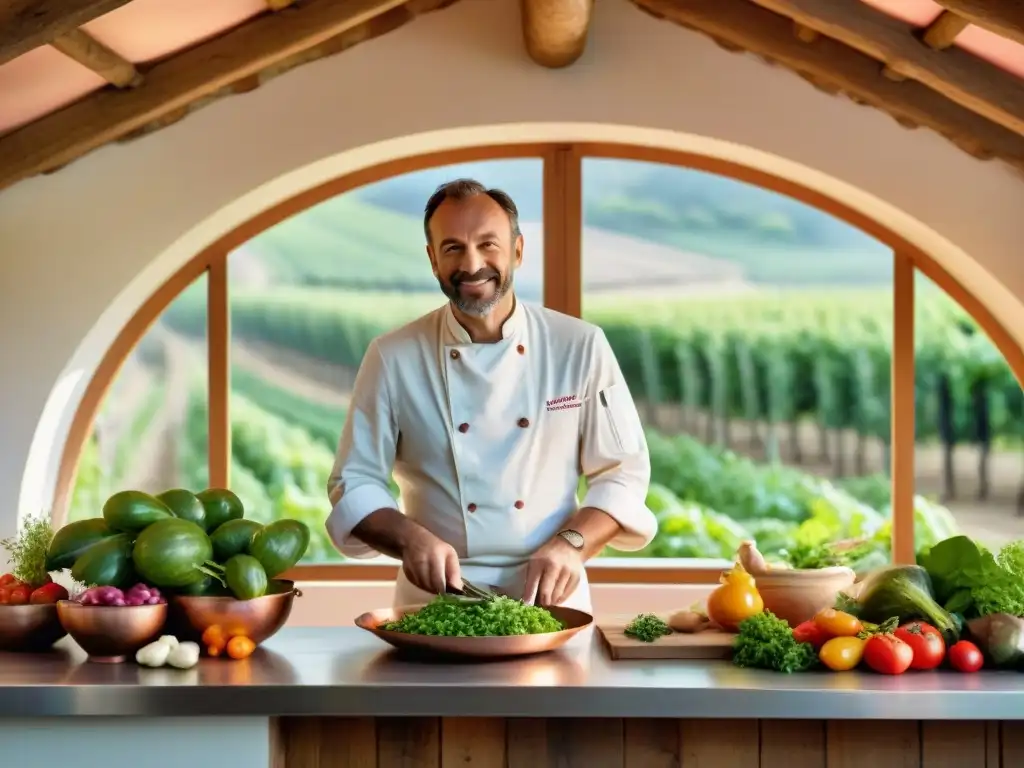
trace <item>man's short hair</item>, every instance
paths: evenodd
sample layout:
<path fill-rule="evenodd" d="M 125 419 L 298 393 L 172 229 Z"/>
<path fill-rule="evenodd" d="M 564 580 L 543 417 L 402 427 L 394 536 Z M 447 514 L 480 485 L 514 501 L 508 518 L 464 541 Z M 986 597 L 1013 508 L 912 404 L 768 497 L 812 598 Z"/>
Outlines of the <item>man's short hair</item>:
<path fill-rule="evenodd" d="M 449 199 L 459 201 L 481 194 L 486 195 L 499 205 L 509 218 L 513 240 L 521 235 L 517 205 L 507 193 L 499 189 L 486 187 L 475 179 L 461 178 L 439 185 L 427 202 L 424 213 L 424 231 L 428 244 L 431 240 L 430 222 L 437 209 L 444 201 Z"/>

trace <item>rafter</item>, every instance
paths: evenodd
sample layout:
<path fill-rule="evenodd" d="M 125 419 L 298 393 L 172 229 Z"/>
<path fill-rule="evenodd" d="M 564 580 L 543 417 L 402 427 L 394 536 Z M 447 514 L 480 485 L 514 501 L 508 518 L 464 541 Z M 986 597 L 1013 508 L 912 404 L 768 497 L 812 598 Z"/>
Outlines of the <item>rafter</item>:
<path fill-rule="evenodd" d="M 521 0 L 521 10 L 523 37 L 527 52 L 536 63 L 549 68 L 561 68 L 573 63 L 584 53 L 593 7 L 593 0 Z"/>
<path fill-rule="evenodd" d="M 74 29 L 52 40 L 51 45 L 58 50 L 99 75 L 116 87 L 138 87 L 144 80 L 132 63 L 94 38 L 83 30 Z"/>
<path fill-rule="evenodd" d="M 0 3 L 0 65 L 79 27 L 96 18 L 127 4 L 131 0 L 9 0 Z"/>
<path fill-rule="evenodd" d="M 0 138 L 0 190 L 21 179 L 59 167 L 107 143 L 135 132 L 144 132 L 147 126 L 187 112 L 191 104 L 231 90 L 236 83 L 255 76 L 266 77 L 341 49 L 346 35 L 394 10 L 399 15 L 380 21 L 389 28 L 399 26 L 418 12 L 448 5 L 445 0 L 412 0 L 413 11 L 402 8 L 406 0 L 314 0 L 298 10 L 262 16 L 234 30 L 188 50 L 147 70 L 144 84 L 130 91 L 103 90 Z"/>
<path fill-rule="evenodd" d="M 653 15 L 699 31 L 713 38 L 778 62 L 827 89 L 842 91 L 856 101 L 882 109 L 901 122 L 926 126 L 945 136 L 976 156 L 998 156 L 1019 167 L 1024 167 L 1024 138 L 952 102 L 929 88 L 912 81 L 896 83 L 879 76 L 877 61 L 825 35 L 810 44 L 801 42 L 793 33 L 791 21 L 776 13 L 759 8 L 744 0 L 717 0 L 713 4 L 702 0 L 632 0 L 637 6 Z"/>
<path fill-rule="evenodd" d="M 957 103 L 1011 130 L 1024 135 L 1024 81 L 985 61 L 955 47 L 941 52 L 921 43 L 909 25 L 872 8 L 859 0 L 751 0 L 764 9 L 780 14 L 877 60 L 899 76 L 916 80 Z"/>
<path fill-rule="evenodd" d="M 1024 44 L 1024 4 L 1017 0 L 936 0 L 937 3 L 946 9 L 966 19 L 971 23 L 1019 43 Z"/>

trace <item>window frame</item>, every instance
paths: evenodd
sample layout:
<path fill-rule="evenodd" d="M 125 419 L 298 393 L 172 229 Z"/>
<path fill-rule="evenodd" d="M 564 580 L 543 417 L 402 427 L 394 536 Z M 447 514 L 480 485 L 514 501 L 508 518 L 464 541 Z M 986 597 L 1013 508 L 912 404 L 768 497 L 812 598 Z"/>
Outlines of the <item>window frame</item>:
<path fill-rule="evenodd" d="M 209 410 L 209 463 L 211 485 L 228 487 L 231 458 L 229 402 L 230 388 L 230 315 L 228 281 L 228 254 L 264 230 L 325 200 L 374 182 L 432 168 L 469 162 L 510 159 L 541 159 L 543 164 L 544 305 L 575 317 L 582 311 L 583 160 L 589 157 L 663 164 L 707 172 L 783 194 L 856 227 L 891 248 L 894 260 L 891 407 L 892 550 L 894 563 L 914 563 L 915 426 L 914 422 L 915 340 L 914 274 L 919 271 L 940 287 L 977 322 L 1005 358 L 1018 381 L 1024 383 L 1024 350 L 980 301 L 925 252 L 878 221 L 838 199 L 780 177 L 724 158 L 636 145 L 598 142 L 536 143 L 473 146 L 406 157 L 371 166 L 318 185 L 257 214 L 200 252 L 157 289 L 125 325 L 93 373 L 73 418 L 61 455 L 52 507 L 55 526 L 64 523 L 80 458 L 105 395 L 135 345 L 177 296 L 203 274 L 207 274 L 207 338 Z M 711 560 L 672 560 L 598 557 L 587 564 L 589 580 L 597 584 L 715 584 L 725 563 Z M 300 565 L 281 576 L 305 582 L 393 582 L 400 566 L 391 562 L 347 562 L 338 564 Z"/>

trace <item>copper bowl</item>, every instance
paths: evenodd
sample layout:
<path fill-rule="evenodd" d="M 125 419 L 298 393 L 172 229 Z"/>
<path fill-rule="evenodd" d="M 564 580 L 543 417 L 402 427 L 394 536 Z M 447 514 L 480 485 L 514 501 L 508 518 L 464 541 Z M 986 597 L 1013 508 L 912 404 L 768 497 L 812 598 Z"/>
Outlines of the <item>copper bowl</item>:
<path fill-rule="evenodd" d="M 62 600 L 57 603 L 57 610 L 60 622 L 74 640 L 88 655 L 91 662 L 119 663 L 161 635 L 167 616 L 168 608 L 166 604 L 135 606 L 107 606 L 85 605 L 69 600 Z"/>
<path fill-rule="evenodd" d="M 546 652 L 561 647 L 577 634 L 593 624 L 593 617 L 585 612 L 565 607 L 552 607 L 548 609 L 554 617 L 562 622 L 566 629 L 555 632 L 509 636 L 453 637 L 418 635 L 380 629 L 381 624 L 396 620 L 404 614 L 418 610 L 421 606 L 396 609 L 382 609 L 365 613 L 355 619 L 355 624 L 377 636 L 397 649 L 407 652 L 472 659 L 490 659 L 521 656 Z"/>
<path fill-rule="evenodd" d="M 0 605 L 0 651 L 44 651 L 67 634 L 59 619 L 56 604 L 29 604 L 25 605 Z"/>
<path fill-rule="evenodd" d="M 218 625 L 229 635 L 244 635 L 258 645 L 277 633 L 287 621 L 292 609 L 294 598 L 302 595 L 291 580 L 277 580 L 271 583 L 271 591 L 262 597 L 245 600 L 240 600 L 230 596 L 175 596 L 170 599 L 169 626 L 179 639 L 200 642 L 203 633 L 211 626 Z"/>

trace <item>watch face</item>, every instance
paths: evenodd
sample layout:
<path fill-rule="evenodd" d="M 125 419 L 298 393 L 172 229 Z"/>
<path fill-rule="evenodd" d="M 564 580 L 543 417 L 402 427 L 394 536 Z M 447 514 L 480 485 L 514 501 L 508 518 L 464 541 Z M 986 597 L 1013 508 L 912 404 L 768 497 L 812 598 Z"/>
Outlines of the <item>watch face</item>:
<path fill-rule="evenodd" d="M 559 533 L 570 545 L 577 549 L 582 549 L 584 545 L 584 540 L 582 534 L 573 530 L 564 530 Z"/>

